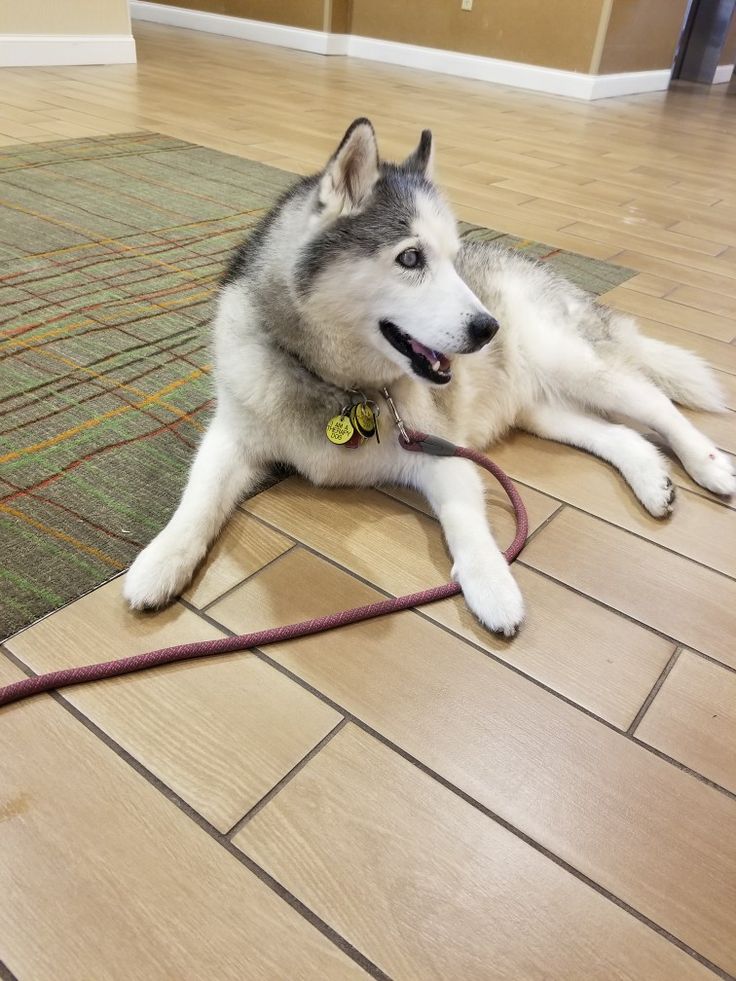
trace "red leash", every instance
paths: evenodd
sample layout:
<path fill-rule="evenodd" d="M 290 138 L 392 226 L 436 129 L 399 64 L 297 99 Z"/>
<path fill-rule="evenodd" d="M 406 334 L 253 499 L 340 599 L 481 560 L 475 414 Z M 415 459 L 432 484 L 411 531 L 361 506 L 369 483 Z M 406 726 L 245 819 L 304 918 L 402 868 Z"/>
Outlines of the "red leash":
<path fill-rule="evenodd" d="M 26 678 L 0 689 L 0 707 L 36 694 L 77 684 L 100 680 L 172 662 L 260 647 L 286 640 L 323 632 L 343 626 L 430 603 L 456 595 L 462 591 L 457 583 L 452 582 L 406 596 L 387 599 L 364 606 L 302 622 L 243 635 L 173 646 L 117 660 L 61 670 Z M 453 456 L 469 459 L 492 474 L 502 486 L 514 507 L 516 522 L 516 536 L 503 555 L 510 564 L 524 548 L 528 532 L 528 519 L 524 504 L 514 484 L 498 466 L 478 451 L 455 445 L 440 438 L 417 432 L 409 432 L 401 442 L 406 450 L 441 456 Z"/>

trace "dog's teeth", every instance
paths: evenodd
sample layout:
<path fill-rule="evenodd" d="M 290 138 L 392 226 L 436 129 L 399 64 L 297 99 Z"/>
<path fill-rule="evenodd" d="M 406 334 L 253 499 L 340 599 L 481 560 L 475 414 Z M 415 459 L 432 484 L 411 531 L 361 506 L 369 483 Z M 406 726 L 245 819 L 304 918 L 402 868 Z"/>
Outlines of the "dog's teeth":
<path fill-rule="evenodd" d="M 441 361 L 437 360 L 431 366 L 434 371 L 439 371 L 440 367 L 440 362 Z"/>

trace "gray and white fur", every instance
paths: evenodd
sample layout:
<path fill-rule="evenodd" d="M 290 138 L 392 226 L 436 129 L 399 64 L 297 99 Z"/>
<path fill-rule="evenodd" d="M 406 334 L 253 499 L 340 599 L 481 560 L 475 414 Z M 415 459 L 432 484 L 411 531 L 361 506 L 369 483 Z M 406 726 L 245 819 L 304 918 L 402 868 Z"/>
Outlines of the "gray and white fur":
<path fill-rule="evenodd" d="M 716 411 L 724 407 L 713 373 L 697 356 L 640 334 L 633 319 L 607 309 L 542 265 L 488 243 L 460 242 L 449 205 L 432 180 L 432 138 L 426 130 L 416 150 L 400 165 L 380 162 L 374 130 L 367 119 L 355 120 L 321 174 L 301 180 L 280 200 L 234 257 L 223 282 L 214 325 L 216 412 L 194 460 L 184 496 L 168 525 L 137 558 L 127 575 L 124 594 L 133 608 L 160 608 L 183 590 L 239 499 L 253 490 L 276 463 L 286 463 L 315 484 L 358 486 L 399 483 L 422 491 L 439 517 L 468 607 L 487 628 L 512 636 L 524 617 L 521 593 L 488 527 L 481 480 L 472 462 L 405 452 L 383 418 L 382 439 L 352 450 L 330 444 L 325 435 L 326 422 L 359 390 L 378 402 L 386 385 L 410 426 L 484 449 L 515 426 L 542 437 L 586 449 L 618 469 L 648 513 L 664 518 L 673 510 L 674 492 L 665 458 L 636 431 L 606 419 L 621 412 L 664 438 L 695 481 L 718 495 L 734 494 L 736 480 L 729 461 L 672 403 Z"/>

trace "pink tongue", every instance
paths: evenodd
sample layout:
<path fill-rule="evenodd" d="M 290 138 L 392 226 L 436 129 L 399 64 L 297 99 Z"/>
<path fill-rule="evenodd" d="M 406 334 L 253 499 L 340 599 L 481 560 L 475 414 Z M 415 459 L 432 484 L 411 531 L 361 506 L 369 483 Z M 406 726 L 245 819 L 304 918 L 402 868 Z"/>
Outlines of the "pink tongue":
<path fill-rule="evenodd" d="M 423 356 L 432 364 L 436 361 L 441 361 L 444 356 L 439 352 L 433 351 L 419 342 L 413 339 L 410 339 L 410 345 L 414 352 Z"/>

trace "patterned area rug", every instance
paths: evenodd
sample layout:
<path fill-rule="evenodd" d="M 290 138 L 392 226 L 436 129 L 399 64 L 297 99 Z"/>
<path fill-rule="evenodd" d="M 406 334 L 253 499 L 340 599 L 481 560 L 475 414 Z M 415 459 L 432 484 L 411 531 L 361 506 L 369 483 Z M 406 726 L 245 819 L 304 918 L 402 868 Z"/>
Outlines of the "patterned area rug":
<path fill-rule="evenodd" d="M 295 177 L 290 173 L 157 134 L 141 132 L 0 149 L 0 637 L 5 637 L 99 585 L 126 566 L 166 520 L 178 499 L 193 452 L 212 410 L 207 330 L 216 284 L 231 249 Z M 631 277 L 631 271 L 474 226 L 463 225 L 464 235 L 497 240 L 551 263 L 569 278 L 598 295 Z"/>

